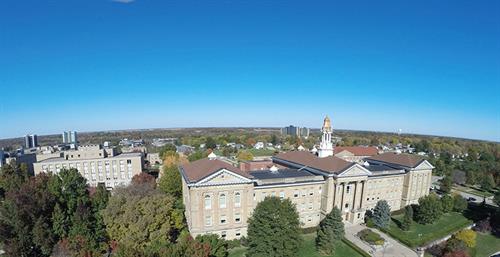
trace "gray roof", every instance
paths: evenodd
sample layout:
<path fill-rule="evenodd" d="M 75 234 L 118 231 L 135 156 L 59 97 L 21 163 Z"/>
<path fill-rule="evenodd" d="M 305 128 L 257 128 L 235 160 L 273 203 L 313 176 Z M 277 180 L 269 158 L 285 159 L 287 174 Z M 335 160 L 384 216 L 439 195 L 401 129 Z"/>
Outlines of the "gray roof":
<path fill-rule="evenodd" d="M 314 177 L 315 175 L 305 170 L 293 169 L 281 169 L 273 172 L 269 170 L 263 170 L 251 171 L 249 172 L 254 178 L 263 180 L 266 179 L 290 178 L 303 177 Z"/>

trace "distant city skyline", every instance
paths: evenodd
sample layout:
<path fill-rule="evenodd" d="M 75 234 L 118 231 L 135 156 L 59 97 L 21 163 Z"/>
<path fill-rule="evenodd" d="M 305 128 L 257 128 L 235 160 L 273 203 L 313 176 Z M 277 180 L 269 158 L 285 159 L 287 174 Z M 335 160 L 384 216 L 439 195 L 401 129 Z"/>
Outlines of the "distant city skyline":
<path fill-rule="evenodd" d="M 334 129 L 342 129 L 408 133 L 500 141 L 500 23 L 498 16 L 500 1 L 426 1 L 414 2 L 386 1 L 349 3 L 286 1 L 259 2 L 129 1 L 53 2 L 8 0 L 0 2 L 0 93 L 0 139 L 22 137 L 27 134 L 58 134 L 70 130 L 79 132 L 158 128 L 203 127 L 281 127 L 291 125 L 319 128 L 325 115 L 329 115 Z"/>

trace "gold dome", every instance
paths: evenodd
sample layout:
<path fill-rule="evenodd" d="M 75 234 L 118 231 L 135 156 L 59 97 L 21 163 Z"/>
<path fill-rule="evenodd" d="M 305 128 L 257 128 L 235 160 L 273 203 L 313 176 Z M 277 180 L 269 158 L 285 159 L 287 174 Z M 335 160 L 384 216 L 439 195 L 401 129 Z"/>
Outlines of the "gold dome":
<path fill-rule="evenodd" d="M 329 117 L 327 116 L 329 115 L 327 115 L 324 120 L 323 127 L 323 129 L 326 129 L 331 130 L 331 122 Z"/>

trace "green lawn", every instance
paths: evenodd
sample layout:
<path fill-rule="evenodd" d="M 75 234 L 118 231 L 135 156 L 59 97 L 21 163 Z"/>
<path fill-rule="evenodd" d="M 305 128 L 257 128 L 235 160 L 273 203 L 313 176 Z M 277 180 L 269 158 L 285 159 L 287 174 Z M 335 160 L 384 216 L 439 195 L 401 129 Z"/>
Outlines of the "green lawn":
<path fill-rule="evenodd" d="M 321 255 L 316 251 L 315 244 L 315 233 L 310 233 L 312 234 L 307 234 L 303 235 L 304 240 L 302 245 L 299 251 L 298 256 L 303 257 L 326 257 Z M 336 247 L 336 252 L 334 256 L 345 257 L 343 256 L 352 257 L 361 257 L 363 256 L 349 246 L 343 242 L 339 242 L 337 249 Z M 246 252 L 244 247 L 240 247 L 229 250 L 229 257 L 244 257 Z"/>
<path fill-rule="evenodd" d="M 460 191 L 476 195 L 482 197 L 490 197 L 494 195 L 493 193 L 485 191 L 483 191 L 477 188 L 473 187 L 467 187 L 459 185 L 454 185 L 452 188 L 458 191 Z"/>
<path fill-rule="evenodd" d="M 401 230 L 396 223 L 401 221 L 404 215 L 399 215 L 393 216 L 389 228 L 385 230 L 387 233 L 396 239 L 412 248 L 424 245 L 434 240 L 444 237 L 449 234 L 459 230 L 473 223 L 461 214 L 453 212 L 451 213 L 444 214 L 439 220 L 432 224 L 422 225 L 414 222 L 410 230 L 406 231 Z"/>
<path fill-rule="evenodd" d="M 254 157 L 263 156 L 270 156 L 274 155 L 274 154 L 276 150 L 270 150 L 265 148 L 263 149 L 258 149 L 253 148 L 249 149 L 244 150 L 246 151 L 251 152 Z"/>
<path fill-rule="evenodd" d="M 492 254 L 496 252 L 500 251 L 500 238 L 490 234 L 477 233 L 476 243 L 477 241 L 476 250 L 476 257 L 488 257 Z"/>

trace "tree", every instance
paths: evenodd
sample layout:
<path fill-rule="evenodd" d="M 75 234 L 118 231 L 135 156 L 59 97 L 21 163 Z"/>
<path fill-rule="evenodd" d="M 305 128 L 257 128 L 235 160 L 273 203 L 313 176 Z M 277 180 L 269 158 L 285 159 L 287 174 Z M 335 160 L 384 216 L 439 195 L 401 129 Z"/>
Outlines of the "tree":
<path fill-rule="evenodd" d="M 332 211 L 320 222 L 319 227 L 316 238 L 316 246 L 319 252 L 324 255 L 333 255 L 335 251 L 335 245 L 343 238 L 344 234 L 344 226 L 340 210 L 335 206 Z"/>
<path fill-rule="evenodd" d="M 455 238 L 465 243 L 466 246 L 470 248 L 474 248 L 476 245 L 476 239 L 477 235 L 476 232 L 470 229 L 465 229 L 458 232 L 454 235 Z"/>
<path fill-rule="evenodd" d="M 495 182 L 492 175 L 490 174 L 485 175 L 487 176 L 483 176 L 483 178 L 481 180 L 481 185 L 480 183 L 481 189 L 483 189 L 485 191 L 489 191 L 493 188 L 495 187 Z"/>
<path fill-rule="evenodd" d="M 207 137 L 205 143 L 205 147 L 206 149 L 210 149 L 215 150 L 217 147 L 215 140 L 211 137 Z"/>
<path fill-rule="evenodd" d="M 227 248 L 228 250 L 228 244 L 226 240 L 220 239 L 218 235 L 212 234 L 207 234 L 205 235 L 198 235 L 195 240 L 203 244 L 207 244 L 210 248 L 210 253 L 209 257 L 227 257 L 228 255 Z"/>
<path fill-rule="evenodd" d="M 166 154 L 169 154 L 176 153 L 177 149 L 175 145 L 170 143 L 160 148 L 159 153 L 160 158 L 163 160 Z"/>
<path fill-rule="evenodd" d="M 446 241 L 445 251 L 448 252 L 462 251 L 467 250 L 467 247 L 464 242 L 454 237 L 453 237 Z"/>
<path fill-rule="evenodd" d="M 383 200 L 379 200 L 381 201 L 378 201 L 374 209 L 372 219 L 375 225 L 380 228 L 385 228 L 389 225 L 390 219 L 390 207 L 387 202 L 387 201 Z"/>
<path fill-rule="evenodd" d="M 451 193 L 452 183 L 453 185 L 451 177 L 448 175 L 447 175 L 443 177 L 440 182 L 440 190 L 444 192 L 445 193 Z"/>
<path fill-rule="evenodd" d="M 150 187 L 155 188 L 156 185 L 155 178 L 151 175 L 147 173 L 143 172 L 133 176 L 131 180 L 131 184 L 134 185 L 146 185 Z"/>
<path fill-rule="evenodd" d="M 237 159 L 240 161 L 250 161 L 254 159 L 252 158 L 254 158 L 252 153 L 248 151 L 240 151 L 237 156 Z"/>
<path fill-rule="evenodd" d="M 452 179 L 453 183 L 457 184 L 461 184 L 462 185 L 466 183 L 466 172 L 465 172 L 461 170 L 454 170 L 452 173 Z"/>
<path fill-rule="evenodd" d="M 454 202 L 453 206 L 453 210 L 457 212 L 462 212 L 466 209 L 468 204 L 467 203 L 466 199 L 464 199 L 461 195 L 457 194 L 453 196 L 453 202 Z"/>
<path fill-rule="evenodd" d="M 411 227 L 413 220 L 413 210 L 412 206 L 407 206 L 406 205 L 403 219 L 401 223 L 401 229 L 405 231 L 408 231 Z"/>
<path fill-rule="evenodd" d="M 429 224 L 433 223 L 441 217 L 442 213 L 442 209 L 441 202 L 438 196 L 434 194 L 430 194 L 419 199 L 419 203 L 415 217 L 416 221 L 421 224 Z"/>
<path fill-rule="evenodd" d="M 288 199 L 281 200 L 279 197 L 266 197 L 264 200 L 258 203 L 252 215 L 249 219 L 248 228 L 248 245 L 247 256 L 251 257 L 278 256 L 286 257 L 291 256 L 296 256 L 299 248 L 301 244 L 299 216 L 293 203 Z"/>
<path fill-rule="evenodd" d="M 156 242 L 166 243 L 167 242 L 173 242 L 184 227 L 182 210 L 175 209 L 174 206 L 175 199 L 156 190 L 149 188 L 149 191 L 144 191 L 139 195 L 136 193 L 134 184 L 129 187 L 115 190 L 114 195 L 110 197 L 108 205 L 102 212 L 103 219 L 109 236 L 121 244 L 130 246 L 134 249 L 138 249 L 143 250 L 147 247 Z"/>
<path fill-rule="evenodd" d="M 197 151 L 193 153 L 188 156 L 188 160 L 191 162 L 201 159 L 206 158 L 208 155 L 208 153 L 204 151 Z"/>
<path fill-rule="evenodd" d="M 494 203 L 498 206 L 500 206 L 500 190 L 497 190 L 494 196 L 494 200 L 493 198 Z"/>
<path fill-rule="evenodd" d="M 19 188 L 27 179 L 28 177 L 27 165 L 19 165 L 14 162 L 12 163 L 3 165 L 1 169 L 0 176 L 0 195 L 3 199 L 5 193 L 10 190 Z"/>
<path fill-rule="evenodd" d="M 442 209 L 444 213 L 447 213 L 452 211 L 454 207 L 454 199 L 449 195 L 444 195 L 443 197 L 442 195 L 441 201 Z"/>
<path fill-rule="evenodd" d="M 176 199 L 181 199 L 182 195 L 182 182 L 181 175 L 177 167 L 175 166 L 164 166 L 164 173 L 162 177 L 160 178 L 158 186 L 160 190 Z"/>

